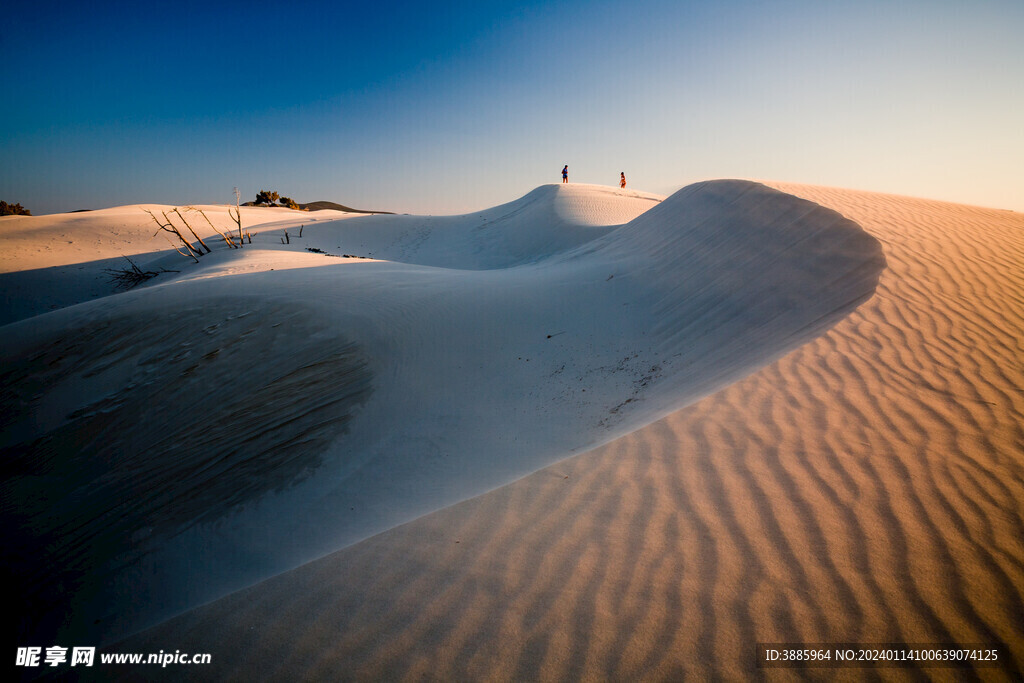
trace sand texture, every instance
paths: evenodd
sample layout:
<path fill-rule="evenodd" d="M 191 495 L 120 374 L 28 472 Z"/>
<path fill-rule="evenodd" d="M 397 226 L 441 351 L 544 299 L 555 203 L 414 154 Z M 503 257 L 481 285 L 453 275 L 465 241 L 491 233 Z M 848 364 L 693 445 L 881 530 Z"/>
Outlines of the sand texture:
<path fill-rule="evenodd" d="M 999 668 L 960 672 L 941 669 L 818 671 L 814 678 L 960 679 L 971 674 L 996 681 L 1024 677 L 1024 217 L 1016 213 L 855 191 L 777 184 L 777 188 L 836 210 L 882 243 L 886 265 L 873 296 L 828 331 L 708 397 L 600 447 L 551 465 L 513 483 L 426 516 L 178 617 L 116 646 L 118 650 L 212 651 L 217 675 L 279 679 L 618 680 L 738 679 L 753 676 L 756 642 L 952 642 L 997 644 L 1009 655 Z M 795 678 L 794 671 L 761 671 L 771 680 Z"/>
<path fill-rule="evenodd" d="M 881 245 L 854 223 L 818 205 L 748 181 L 713 181 L 689 186 L 667 199 L 595 186 L 542 186 L 516 201 L 474 214 L 451 217 L 342 216 L 241 250 L 221 249 L 134 289 L 13 322 L 3 329 L 3 371 L 4 545 L 24 639 L 87 638 L 106 643 L 433 511 L 504 485 L 542 467 L 635 430 L 755 370 L 826 330 L 872 295 L 884 263 Z M 146 268 L 182 255 L 140 252 L 129 238 L 117 246 L 134 249 Z M 277 236 L 302 213 L 271 209 Z M 60 219 L 42 219 L 36 232 L 51 235 Z M 342 253 L 363 250 L 374 259 L 345 259 Z M 450 262 L 461 253 L 465 268 Z"/>

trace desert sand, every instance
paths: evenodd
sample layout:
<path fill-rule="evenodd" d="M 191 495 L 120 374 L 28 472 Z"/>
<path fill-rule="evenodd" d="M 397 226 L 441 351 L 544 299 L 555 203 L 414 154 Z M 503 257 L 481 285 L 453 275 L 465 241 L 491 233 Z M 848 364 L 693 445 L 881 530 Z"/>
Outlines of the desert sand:
<path fill-rule="evenodd" d="M 1007 661 L 980 674 L 1013 678 L 1024 674 L 1024 366 L 1024 219 L 1017 213 L 853 191 L 737 180 L 695 184 L 668 198 L 587 186 L 545 186 L 506 206 L 460 217 L 331 216 L 320 222 L 283 210 L 277 230 L 306 223 L 304 242 L 216 253 L 131 292 L 75 302 L 49 301 L 45 286 L 28 287 L 3 330 L 5 501 L 9 570 L 24 594 L 22 633 L 98 639 L 115 650 L 212 652 L 214 674 L 230 676 L 548 680 L 751 677 L 757 642 L 954 642 L 999 645 Z M 24 219 L 0 221 L 0 239 L 24 239 L 28 253 L 41 248 Z M 343 260 L 304 251 L 306 246 L 373 258 Z M 181 256 L 155 251 L 146 263 L 181 262 Z M 4 261 L 11 283 L 25 271 Z M 182 613 L 123 642 L 118 638 Z M 62 229 L 43 216 L 39 232 Z"/>

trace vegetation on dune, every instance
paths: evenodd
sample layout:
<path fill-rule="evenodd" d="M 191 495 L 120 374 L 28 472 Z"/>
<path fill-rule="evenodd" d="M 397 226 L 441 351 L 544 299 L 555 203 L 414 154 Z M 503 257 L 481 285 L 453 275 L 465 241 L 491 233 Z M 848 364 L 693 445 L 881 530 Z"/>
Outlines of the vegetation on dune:
<path fill-rule="evenodd" d="M 247 239 L 251 245 L 252 241 L 252 235 L 246 231 L 243 235 L 240 210 L 237 204 L 238 195 L 236 187 L 236 207 L 228 207 L 229 216 L 238 226 L 238 238 L 216 227 L 204 211 L 195 207 L 185 207 L 184 212 L 177 206 L 168 211 L 161 211 L 163 222 L 150 210 L 144 210 L 152 219 L 158 227 L 154 237 L 162 231 L 177 238 L 176 241 L 165 235 L 173 248 L 181 254 L 190 258 L 197 263 L 201 256 L 213 252 L 189 222 L 185 214 L 192 213 L 198 213 L 215 233 L 220 236 L 229 248 L 241 248 Z M 171 218 L 176 215 L 178 220 L 197 242 L 193 244 Z"/>
<path fill-rule="evenodd" d="M 288 197 L 282 196 L 276 191 L 260 190 L 256 196 L 256 200 L 249 205 L 255 206 L 274 207 L 282 207 L 297 210 L 305 210 L 296 201 Z"/>
<path fill-rule="evenodd" d="M 21 206 L 20 203 L 10 204 L 4 201 L 0 201 L 0 216 L 7 215 L 22 215 L 29 216 L 31 215 L 30 211 Z"/>
<path fill-rule="evenodd" d="M 246 206 L 267 207 L 281 207 L 305 211 L 314 211 L 327 209 L 343 211 L 351 213 L 360 213 L 373 214 L 378 213 L 389 214 L 393 212 L 385 211 L 376 211 L 356 209 L 333 202 L 325 201 L 318 201 L 302 204 L 289 197 L 282 196 L 276 191 L 260 190 L 256 196 L 256 200 L 242 204 Z"/>
<path fill-rule="evenodd" d="M 255 205 L 260 206 L 274 206 L 276 203 L 280 196 L 278 192 L 274 191 L 260 190 L 256 196 Z"/>

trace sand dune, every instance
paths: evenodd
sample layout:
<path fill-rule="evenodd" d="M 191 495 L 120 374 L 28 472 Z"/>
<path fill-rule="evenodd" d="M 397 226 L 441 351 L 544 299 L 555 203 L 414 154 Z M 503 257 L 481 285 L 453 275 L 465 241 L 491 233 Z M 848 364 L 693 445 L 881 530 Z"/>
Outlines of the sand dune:
<path fill-rule="evenodd" d="M 182 270 L 186 262 L 171 247 L 146 211 L 153 211 L 158 217 L 176 207 L 144 204 L 77 213 L 25 217 L 13 216 L 0 217 L 0 239 L 4 248 L 0 252 L 0 325 L 103 297 L 113 293 L 106 269 L 126 267 L 124 256 L 130 257 L 146 270 Z M 241 207 L 244 229 L 276 243 L 283 229 L 293 228 L 293 234 L 300 225 L 339 219 L 347 215 L 337 211 L 299 212 L 286 209 Z M 203 211 L 220 231 L 237 230 L 225 206 L 199 205 L 193 208 Z M 199 214 L 188 212 L 182 207 L 183 214 L 211 246 L 219 248 L 224 243 Z M 175 225 L 185 228 L 174 216 Z"/>
<path fill-rule="evenodd" d="M 778 184 L 777 188 L 832 208 L 857 223 L 882 243 L 887 263 L 874 296 L 831 330 L 705 399 L 594 450 L 563 460 L 511 484 L 406 524 L 194 611 L 120 644 L 115 649 L 213 651 L 216 674 L 284 679 L 325 677 L 394 679 L 597 680 L 747 678 L 753 675 L 756 642 L 950 642 L 999 644 L 1009 656 L 996 668 L 972 672 L 989 680 L 1019 680 L 1024 673 L 1024 219 L 1021 214 L 862 192 Z M 963 670 L 856 670 L 811 672 L 815 678 L 964 679 Z M 770 679 L 796 678 L 794 671 L 762 671 Z"/>
<path fill-rule="evenodd" d="M 360 255 L 402 262 L 466 270 L 506 268 L 535 262 L 597 238 L 630 221 L 665 198 L 654 194 L 578 184 L 572 186 L 548 185 L 539 187 L 521 198 L 507 204 L 462 216 L 417 216 L 401 215 L 348 220 L 342 224 L 323 228 L 338 242 L 338 249 L 344 244 Z"/>
<path fill-rule="evenodd" d="M 312 224 L 301 243 L 221 251 L 152 285 L 15 322 L 3 328 L 4 544 L 10 550 L 7 569 L 21 605 L 23 637 L 117 637 L 435 510 L 490 490 L 565 457 L 628 433 L 743 376 L 820 334 L 872 295 L 884 261 L 878 242 L 838 213 L 753 182 L 718 181 L 689 186 L 659 204 L 650 196 L 585 186 L 545 186 L 506 206 L 449 220 L 384 216 Z M 352 261 L 304 251 L 306 245 L 331 253 L 359 240 L 380 240 L 373 253 L 392 260 Z M 443 267 L 453 253 L 465 255 L 465 268 Z"/>

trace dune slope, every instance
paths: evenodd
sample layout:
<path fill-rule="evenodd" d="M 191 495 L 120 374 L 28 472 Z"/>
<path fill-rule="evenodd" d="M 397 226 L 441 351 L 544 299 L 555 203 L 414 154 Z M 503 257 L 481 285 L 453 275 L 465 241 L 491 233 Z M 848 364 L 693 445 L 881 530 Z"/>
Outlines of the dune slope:
<path fill-rule="evenodd" d="M 834 642 L 979 643 L 1002 647 L 1005 657 L 997 667 L 972 672 L 985 680 L 1019 680 L 1024 672 L 1024 289 L 1024 217 L 1015 213 L 863 192 L 778 184 L 779 188 L 842 212 L 882 242 L 888 264 L 874 297 L 822 336 L 701 401 L 595 450 L 567 459 L 507 486 L 407 524 L 175 619 L 114 649 L 218 647 L 217 672 L 278 677 L 345 675 L 355 678 L 541 680 L 733 679 L 754 677 L 756 642 Z M 811 679 L 964 680 L 962 669 L 803 671 Z M 798 671 L 760 671 L 767 679 L 796 680 Z"/>
<path fill-rule="evenodd" d="M 175 252 L 166 232 L 161 232 L 147 211 L 163 221 L 168 217 L 199 248 L 198 244 L 171 206 L 144 204 L 77 213 L 24 217 L 20 216 L 0 217 L 0 325 L 6 324 L 112 294 L 118 290 L 111 284 L 108 270 L 129 267 L 124 257 L 129 257 L 144 270 L 159 271 L 164 269 L 180 273 L 189 268 L 188 261 Z M 313 214 L 280 208 L 257 208 L 241 207 L 240 211 L 245 231 L 258 236 L 256 244 L 277 243 L 283 231 L 291 228 L 293 235 L 301 225 L 335 220 L 349 216 L 337 211 L 319 211 Z M 180 207 L 181 215 L 216 253 L 203 260 L 217 259 L 224 246 L 223 239 L 207 224 L 207 219 L 222 233 L 237 234 L 237 227 L 225 206 L 202 205 L 193 207 Z M 164 273 L 153 282 L 162 282 L 174 277 L 174 273 Z"/>
<path fill-rule="evenodd" d="M 24 635 L 116 637 L 460 500 L 500 486 L 572 453 L 614 439 L 720 388 L 818 335 L 871 296 L 885 262 L 878 242 L 835 211 L 748 181 L 715 181 L 686 188 L 627 223 L 583 235 L 590 226 L 634 210 L 587 209 L 615 203 L 615 194 L 589 188 L 546 187 L 494 212 L 498 232 L 465 229 L 465 217 L 425 229 L 424 247 L 398 261 L 353 262 L 285 249 L 235 251 L 158 284 L 13 323 L 3 329 L 5 502 L 4 542 L 14 557 L 7 568 L 29 615 Z M 466 253 L 467 269 L 425 265 L 419 257 L 443 253 Z M 311 229 L 310 238 L 346 240 L 353 220 Z M 575 228 L 566 227 L 568 208 L 576 211 Z M 650 201 L 622 194 L 627 205 Z M 395 218 L 380 216 L 383 233 Z M 548 234 L 574 232 L 561 242 Z"/>

